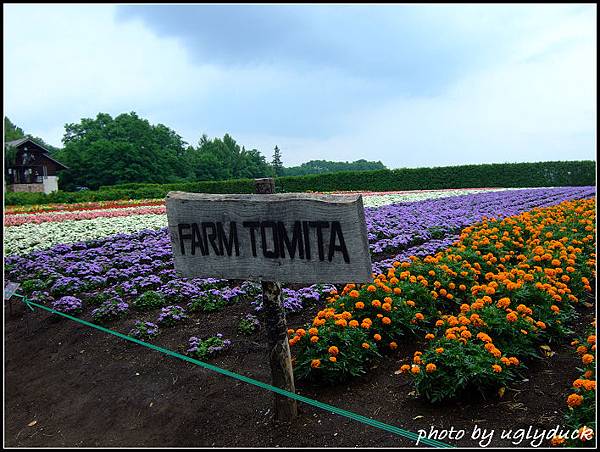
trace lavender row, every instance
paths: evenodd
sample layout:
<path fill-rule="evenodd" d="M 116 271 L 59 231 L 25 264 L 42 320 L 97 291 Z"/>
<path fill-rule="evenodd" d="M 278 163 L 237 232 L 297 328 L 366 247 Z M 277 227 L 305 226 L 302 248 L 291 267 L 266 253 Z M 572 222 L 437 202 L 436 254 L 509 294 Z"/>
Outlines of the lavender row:
<path fill-rule="evenodd" d="M 446 234 L 457 233 L 463 228 L 479 221 L 484 217 L 500 217 L 516 215 L 534 208 L 554 205 L 566 200 L 579 199 L 595 195 L 595 187 L 565 187 L 561 188 L 531 189 L 482 193 L 410 203 L 391 204 L 375 209 L 366 208 L 365 212 L 370 248 L 374 254 L 396 250 L 400 250 L 426 242 L 432 239 L 442 239 Z"/>
<path fill-rule="evenodd" d="M 74 296 L 85 299 L 115 299 L 141 306 L 153 299 L 135 303 L 149 293 L 165 305 L 186 303 L 187 309 L 216 309 L 236 301 L 243 297 L 254 299 L 253 305 L 256 310 L 261 310 L 258 285 L 248 282 L 231 288 L 226 280 L 199 278 L 192 279 L 180 278 L 176 274 L 167 229 L 145 230 L 132 234 L 119 234 L 92 241 L 59 245 L 24 256 L 10 256 L 5 259 L 8 279 L 24 282 L 24 289 L 39 296 L 40 301 L 68 296 Z M 420 256 L 433 253 L 450 245 L 457 237 L 458 230 L 485 217 L 497 217 L 517 214 L 535 207 L 548 206 L 565 200 L 595 196 L 595 187 L 574 187 L 572 188 L 534 189 L 475 194 L 449 198 L 391 205 L 365 210 L 370 241 L 374 253 L 386 252 L 387 256 L 376 261 L 373 266 L 375 273 L 383 272 L 395 260 L 405 260 L 411 255 Z M 289 312 L 300 310 L 307 301 L 320 301 L 329 287 L 311 286 L 300 290 L 284 289 L 285 305 Z"/>

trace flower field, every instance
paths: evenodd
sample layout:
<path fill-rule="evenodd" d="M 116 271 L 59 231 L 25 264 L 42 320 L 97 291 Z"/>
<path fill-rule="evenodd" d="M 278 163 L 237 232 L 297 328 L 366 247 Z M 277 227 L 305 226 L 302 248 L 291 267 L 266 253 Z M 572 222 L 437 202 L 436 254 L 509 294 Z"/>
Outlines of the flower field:
<path fill-rule="evenodd" d="M 544 357 L 545 344 L 571 343 L 582 363 L 581 374 L 562 404 L 568 425 L 578 429 L 584 425 L 595 430 L 595 325 L 575 340 L 573 335 L 583 306 L 594 302 L 596 257 L 595 186 L 533 189 L 483 189 L 364 195 L 365 213 L 373 266 L 373 283 L 364 285 L 283 287 L 284 305 L 294 327 L 288 331 L 296 379 L 323 388 L 350 384 L 358 378 L 368 378 L 378 363 L 392 362 L 397 370 L 393 378 L 407 382 L 424 404 L 453 403 L 469 393 L 493 394 L 529 376 L 529 366 Z M 5 215 L 5 278 L 20 282 L 25 293 L 34 301 L 157 344 L 164 335 L 177 335 L 177 349 L 203 360 L 240 353 L 240 337 L 253 337 L 260 333 L 261 297 L 258 283 L 178 277 L 174 269 L 163 201 L 157 200 L 55 206 L 37 206 L 8 210 Z M 232 314 L 230 330 L 203 331 L 198 325 L 220 313 L 224 317 Z M 556 436 L 551 444 L 567 444 L 571 441 Z M 405 354 L 407 344 L 417 344 L 418 350 Z M 409 390 L 398 383 L 397 392 Z"/>

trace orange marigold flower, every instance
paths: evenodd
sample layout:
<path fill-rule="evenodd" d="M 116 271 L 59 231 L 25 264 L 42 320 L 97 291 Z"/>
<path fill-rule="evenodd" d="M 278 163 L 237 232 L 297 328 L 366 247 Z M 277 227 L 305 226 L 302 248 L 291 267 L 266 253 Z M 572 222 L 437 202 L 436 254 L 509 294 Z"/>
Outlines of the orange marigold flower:
<path fill-rule="evenodd" d="M 399 370 L 403 373 L 408 372 L 410 370 L 411 366 L 407 364 L 403 365 L 402 365 Z"/>
<path fill-rule="evenodd" d="M 380 334 L 374 334 L 373 338 L 374 338 L 375 341 L 380 341 L 382 338 Z"/>
<path fill-rule="evenodd" d="M 377 308 L 381 307 L 381 302 L 378 300 L 373 300 L 371 304 L 372 304 L 373 307 Z"/>
<path fill-rule="evenodd" d="M 505 297 L 498 300 L 497 305 L 498 307 L 503 309 L 507 308 L 510 304 L 510 299 L 506 297 Z"/>
<path fill-rule="evenodd" d="M 330 346 L 328 350 L 328 353 L 332 355 L 336 355 L 340 352 L 339 351 L 338 347 L 334 346 Z"/>
<path fill-rule="evenodd" d="M 337 358 L 334 356 L 330 356 L 329 359 L 329 361 L 334 362 L 334 363 L 337 362 Z"/>
<path fill-rule="evenodd" d="M 387 325 L 391 324 L 391 319 L 387 317 L 383 317 L 382 319 L 382 323 L 386 324 Z"/>
<path fill-rule="evenodd" d="M 583 384 L 583 387 L 587 390 L 589 391 L 597 389 L 596 388 L 596 381 L 592 380 L 585 380 Z"/>
<path fill-rule="evenodd" d="M 310 328 L 308 331 L 309 334 L 313 336 L 318 334 L 318 329 L 316 328 Z"/>
<path fill-rule="evenodd" d="M 313 343 L 317 343 L 319 339 L 319 337 L 317 336 L 312 336 L 310 340 L 312 344 Z"/>
<path fill-rule="evenodd" d="M 376 291 L 376 287 L 374 285 L 370 285 L 367 287 L 367 291 L 369 292 L 373 292 Z"/>
<path fill-rule="evenodd" d="M 510 312 L 506 317 L 507 321 L 512 322 L 516 322 L 518 318 L 517 314 L 513 313 L 515 312 Z"/>
<path fill-rule="evenodd" d="M 363 302 L 360 301 L 355 303 L 355 308 L 361 310 L 359 309 L 364 309 L 364 305 L 365 306 Z"/>
<path fill-rule="evenodd" d="M 413 365 L 411 369 L 411 372 L 416 375 L 416 374 L 420 373 L 420 367 L 417 365 Z"/>
<path fill-rule="evenodd" d="M 389 343 L 389 345 L 390 349 L 394 350 L 397 349 L 398 345 L 396 342 L 393 341 Z"/>
<path fill-rule="evenodd" d="M 426 365 L 426 372 L 429 373 L 435 372 L 437 369 L 436 365 L 432 363 L 430 363 Z"/>
<path fill-rule="evenodd" d="M 360 293 L 356 290 L 352 290 L 351 292 L 350 290 L 349 296 L 353 298 L 358 298 L 359 294 Z"/>
<path fill-rule="evenodd" d="M 584 354 L 582 357 L 582 362 L 585 364 L 589 364 L 594 361 L 594 356 L 590 354 Z"/>
<path fill-rule="evenodd" d="M 552 446 L 557 446 L 561 445 L 565 443 L 565 438 L 564 438 L 561 436 L 554 436 L 551 440 L 550 442 Z"/>
<path fill-rule="evenodd" d="M 572 393 L 567 398 L 567 405 L 572 408 L 579 406 L 583 401 L 583 397 L 578 394 Z"/>
<path fill-rule="evenodd" d="M 497 373 L 503 372 L 502 371 L 502 367 L 499 365 L 496 364 L 492 365 L 492 370 Z"/>
<path fill-rule="evenodd" d="M 359 326 L 359 322 L 356 320 L 352 320 L 349 322 L 349 326 L 353 328 L 355 328 Z"/>
<path fill-rule="evenodd" d="M 319 359 L 313 359 L 311 362 L 311 367 L 314 368 L 318 368 L 320 366 L 321 362 Z"/>
<path fill-rule="evenodd" d="M 416 313 L 415 315 L 415 319 L 420 320 L 424 320 L 424 315 L 421 313 Z"/>
<path fill-rule="evenodd" d="M 511 365 L 519 365 L 520 363 L 521 362 L 517 359 L 519 358 L 513 357 L 509 357 L 509 362 L 510 360 Z"/>
<path fill-rule="evenodd" d="M 425 335 L 425 339 L 428 340 L 434 339 L 435 336 L 433 334 L 429 333 Z"/>
<path fill-rule="evenodd" d="M 444 348 L 440 347 L 435 349 L 436 353 L 440 354 L 444 352 Z"/>
<path fill-rule="evenodd" d="M 484 342 L 492 342 L 492 340 L 488 334 L 481 332 L 477 334 L 477 338 L 483 341 Z"/>
<path fill-rule="evenodd" d="M 590 335 L 589 337 L 588 335 L 587 342 L 591 344 L 595 344 L 596 342 L 596 336 L 594 335 Z"/>

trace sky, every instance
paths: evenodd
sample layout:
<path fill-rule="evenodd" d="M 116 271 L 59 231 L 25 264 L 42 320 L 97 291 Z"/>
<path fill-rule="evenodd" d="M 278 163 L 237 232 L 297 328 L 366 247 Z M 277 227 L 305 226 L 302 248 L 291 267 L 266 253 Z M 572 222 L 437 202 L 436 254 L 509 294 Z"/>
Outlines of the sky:
<path fill-rule="evenodd" d="M 202 134 L 221 138 L 226 132 L 247 148 L 257 148 L 270 160 L 276 145 L 281 149 L 284 166 L 292 166 L 314 159 L 349 161 L 361 159 L 381 161 L 390 168 L 555 160 L 595 160 L 596 138 L 597 25 L 595 4 L 467 5 L 353 5 L 160 5 L 72 4 L 36 5 L 4 4 L 4 114 L 25 131 L 60 148 L 65 124 L 95 117 L 100 111 L 115 116 L 133 111 L 153 124 L 162 123 L 179 133 L 189 144 L 196 145 Z"/>

